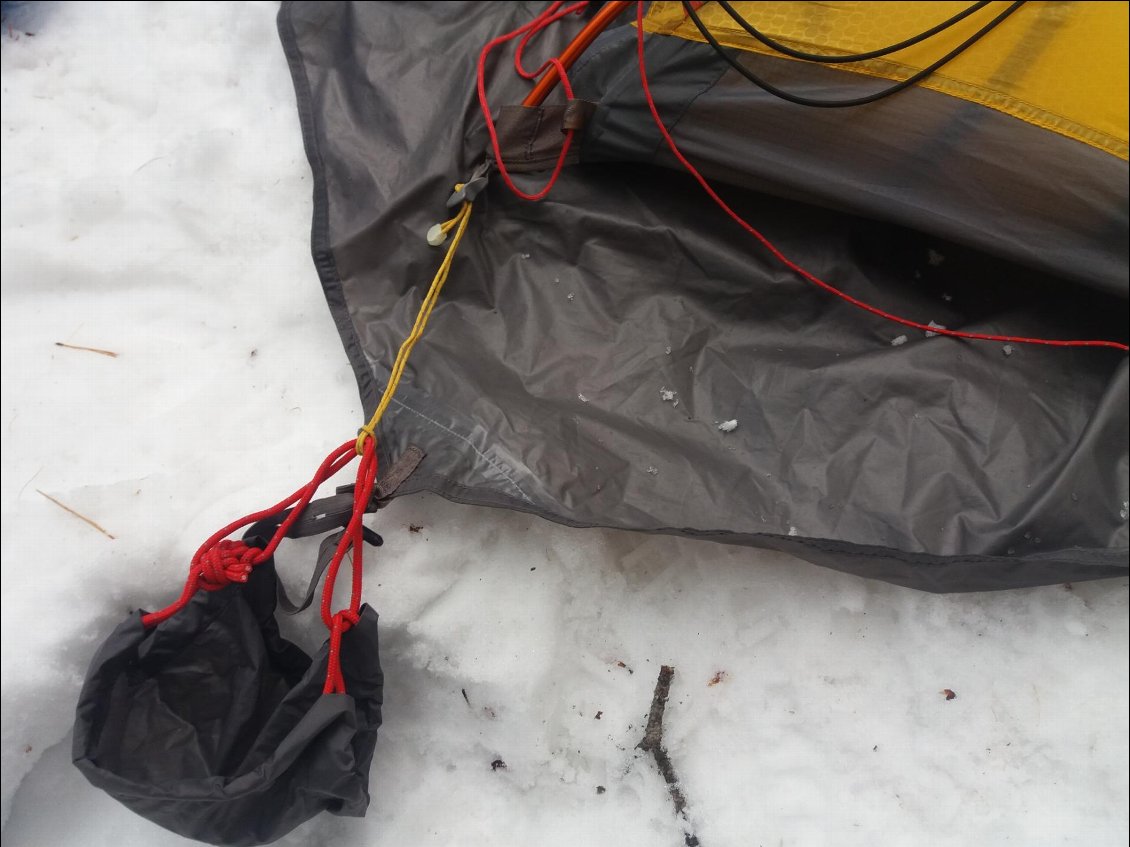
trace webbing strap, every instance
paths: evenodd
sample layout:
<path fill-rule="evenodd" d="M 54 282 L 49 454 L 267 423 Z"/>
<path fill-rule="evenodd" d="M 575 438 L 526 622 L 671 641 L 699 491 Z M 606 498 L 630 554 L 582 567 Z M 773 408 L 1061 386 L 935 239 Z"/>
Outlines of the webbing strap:
<path fill-rule="evenodd" d="M 333 557 L 334 553 L 344 534 L 344 530 L 340 530 L 324 538 L 320 545 L 315 567 L 306 590 L 300 601 L 296 603 L 291 600 L 281 580 L 277 580 L 277 603 L 280 610 L 289 615 L 296 615 L 308 608 L 312 603 L 321 578 Z"/>

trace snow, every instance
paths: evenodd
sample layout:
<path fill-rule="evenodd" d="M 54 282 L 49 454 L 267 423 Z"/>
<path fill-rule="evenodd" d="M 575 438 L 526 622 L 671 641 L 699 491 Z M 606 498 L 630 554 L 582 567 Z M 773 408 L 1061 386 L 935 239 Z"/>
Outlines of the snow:
<path fill-rule="evenodd" d="M 422 496 L 399 500 L 373 520 L 387 540 L 367 578 L 367 597 L 381 612 L 387 707 L 371 775 L 372 806 L 364 820 L 319 817 L 282 841 L 287 845 L 680 845 L 684 837 L 654 763 L 636 751 L 660 664 L 676 667 L 664 738 L 687 795 L 689 820 L 704 845 L 1123 845 L 1127 838 L 1127 580 L 973 596 L 935 596 L 846 576 L 778 554 L 675 538 L 560 527 L 520 514 L 458 506 Z M 215 527 L 296 487 L 327 450 L 355 430 L 361 413 L 352 375 L 326 309 L 308 252 L 311 189 L 285 63 L 274 32 L 275 4 L 38 5 L 19 9 L 3 39 L 2 274 L 2 816 L 5 847 L 162 847 L 189 843 L 134 815 L 87 784 L 69 762 L 72 710 L 87 662 L 99 642 L 130 608 L 164 603 L 176 594 L 190 552 Z M 317 540 L 284 549 L 282 571 L 294 585 L 305 579 Z M 285 624 L 311 650 L 324 636 L 316 615 Z M 38 489 L 101 524 L 114 541 L 41 496 Z M 117 358 L 56 346 L 59 341 L 118 352 Z"/>
<path fill-rule="evenodd" d="M 717 429 L 724 433 L 730 433 L 734 431 L 738 428 L 739 422 L 735 418 L 730 420 L 724 421 L 717 424 Z"/>
<path fill-rule="evenodd" d="M 890 344 L 895 347 L 900 346 L 907 343 L 908 339 L 905 334 L 901 334 L 893 338 L 892 337 Z"/>
<path fill-rule="evenodd" d="M 928 326 L 937 329 L 945 329 L 947 328 L 943 325 L 932 320 L 928 322 Z M 937 336 L 939 333 L 928 330 L 926 330 L 924 335 L 928 338 Z"/>

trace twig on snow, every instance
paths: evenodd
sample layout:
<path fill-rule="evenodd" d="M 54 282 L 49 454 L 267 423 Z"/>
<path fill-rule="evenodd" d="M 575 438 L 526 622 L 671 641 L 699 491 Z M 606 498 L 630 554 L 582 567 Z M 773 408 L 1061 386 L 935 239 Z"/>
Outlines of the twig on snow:
<path fill-rule="evenodd" d="M 675 672 L 673 667 L 664 664 L 660 669 L 654 692 L 644 736 L 636 747 L 651 754 L 655 760 L 658 770 L 665 780 L 677 816 L 682 820 L 684 828 L 684 844 L 688 847 L 698 847 L 700 841 L 693 831 L 685 810 L 687 804 L 672 762 L 663 743 L 663 717 L 670 690 L 671 682 Z"/>
<path fill-rule="evenodd" d="M 113 358 L 116 358 L 120 355 L 116 352 L 104 349 L 72 344 L 64 342 L 58 341 L 54 343 L 56 346 L 72 350 L 90 352 Z"/>
<path fill-rule="evenodd" d="M 36 489 L 37 492 L 50 501 L 67 512 L 83 521 L 110 539 L 115 541 L 115 536 L 108 531 L 95 521 L 63 503 L 40 489 Z"/>

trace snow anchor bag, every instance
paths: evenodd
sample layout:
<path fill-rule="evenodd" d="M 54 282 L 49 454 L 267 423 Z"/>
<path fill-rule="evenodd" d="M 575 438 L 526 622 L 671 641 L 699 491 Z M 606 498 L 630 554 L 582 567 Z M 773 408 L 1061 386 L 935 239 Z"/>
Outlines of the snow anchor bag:
<path fill-rule="evenodd" d="M 381 546 L 382 538 L 360 522 L 363 514 L 379 509 L 424 458 L 419 448 L 410 447 L 378 483 L 371 439 L 364 437 L 335 449 L 308 484 L 281 503 L 222 528 L 198 551 L 181 597 L 160 612 L 134 612 L 112 632 L 93 659 L 77 707 L 72 757 L 87 779 L 137 813 L 181 835 L 219 845 L 268 844 L 321 811 L 361 816 L 368 806 L 368 773 L 381 720 L 383 677 L 378 654 L 377 614 L 360 602 L 362 545 Z M 304 597 L 296 604 L 287 595 L 275 571 L 274 552 L 284 537 L 316 536 L 339 527 L 321 543 L 316 567 Z M 314 657 L 281 636 L 275 611 L 296 614 L 310 606 L 323 573 L 322 615 L 331 634 Z M 319 484 L 349 462 L 364 439 L 357 484 L 340 487 L 334 496 L 310 501 Z M 353 583 L 349 607 L 329 613 L 336 577 L 346 551 L 353 553 Z M 221 538 L 248 525 L 240 542 Z"/>
<path fill-rule="evenodd" d="M 229 525 L 209 539 L 197 554 L 180 599 L 154 613 L 134 612 L 110 634 L 92 661 L 76 710 L 73 761 L 90 781 L 139 814 L 179 834 L 221 846 L 271 843 L 320 811 L 360 817 L 368 807 L 368 773 L 381 720 L 383 676 L 379 660 L 376 612 L 360 602 L 362 545 L 381 546 L 381 536 L 361 524 L 361 517 L 380 508 L 423 459 L 423 452 L 411 446 L 378 483 L 370 438 L 366 440 L 356 485 L 342 486 L 335 495 L 310 502 L 318 485 L 351 460 L 358 442 L 348 441 L 328 457 L 310 483 L 279 504 Z M 282 539 L 317 535 L 341 527 L 323 540 L 308 590 L 298 604 L 290 600 L 275 572 L 274 553 Z M 308 607 L 325 572 L 321 612 L 331 634 L 314 657 L 281 636 L 275 611 L 297 614 Z M 353 553 L 353 589 L 349 608 L 330 614 L 335 580 L 346 550 Z M 247 525 L 240 542 L 221 539 Z"/>
<path fill-rule="evenodd" d="M 350 511 L 334 514 L 333 507 L 354 498 L 344 493 L 309 505 L 316 518 L 291 522 L 294 510 L 256 521 L 238 542 L 222 541 L 198 556 L 194 576 L 200 587 L 178 608 L 150 614 L 135 612 L 114 630 L 93 659 L 78 705 L 74 737 L 74 762 L 91 782 L 139 814 L 179 834 L 218 845 L 267 844 L 323 810 L 342 815 L 363 815 L 368 803 L 368 774 L 381 716 L 383 678 L 378 655 L 377 615 L 367 604 L 330 617 L 330 636 L 314 657 L 281 636 L 275 611 L 298 613 L 310 603 L 321 572 L 332 566 L 341 531 L 325 539 L 306 599 L 295 605 L 286 595 L 276 573 L 272 550 L 284 533 L 296 537 L 323 532 L 328 521 L 348 522 Z M 364 541 L 379 546 L 381 538 L 365 528 Z"/>

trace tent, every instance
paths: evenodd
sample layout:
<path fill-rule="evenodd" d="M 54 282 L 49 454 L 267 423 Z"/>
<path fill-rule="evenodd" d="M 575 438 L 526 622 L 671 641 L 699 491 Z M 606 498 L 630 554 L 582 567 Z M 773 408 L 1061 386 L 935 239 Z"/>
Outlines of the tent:
<path fill-rule="evenodd" d="M 592 105 L 572 162 L 543 202 L 522 202 L 494 181 L 479 199 L 470 238 L 377 436 L 383 466 L 414 444 L 427 455 L 400 493 L 429 490 L 458 501 L 523 510 L 568 524 L 671 533 L 783 550 L 819 564 L 935 592 L 1001 589 L 1127 573 L 1127 359 L 1118 350 L 994 344 L 932 337 L 863 313 L 799 279 L 723 216 L 665 149 L 641 92 L 630 13 L 589 47 L 570 73 L 576 99 Z M 923 85 L 856 109 L 806 109 L 755 88 L 700 39 L 678 3 L 655 3 L 648 12 L 647 61 L 655 100 L 685 155 L 793 260 L 864 301 L 952 328 L 1055 338 L 1127 338 L 1127 257 L 1126 4 L 1029 3 Z M 315 178 L 314 260 L 367 409 L 374 407 L 436 259 L 421 234 L 439 217 L 450 187 L 482 161 L 488 138 L 471 81 L 481 45 L 532 18 L 539 4 L 295 5 L 279 15 Z M 769 3 L 746 9 L 779 37 L 832 53 L 896 41 L 967 5 L 917 2 L 880 15 L 867 3 Z M 949 49 L 928 40 L 902 56 L 842 67 L 767 56 L 713 4 L 700 11 L 747 63 L 793 93 L 836 99 L 867 94 Z M 498 60 L 489 76 L 506 162 L 528 189 L 542 185 L 560 145 L 564 105 L 517 107 L 529 87 Z M 555 55 L 584 21 L 565 20 L 539 37 L 539 55 Z M 1003 4 L 992 4 L 941 36 L 959 42 Z"/>

